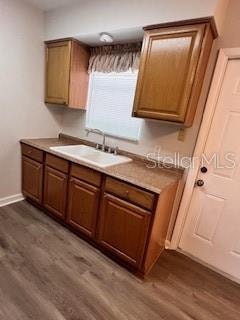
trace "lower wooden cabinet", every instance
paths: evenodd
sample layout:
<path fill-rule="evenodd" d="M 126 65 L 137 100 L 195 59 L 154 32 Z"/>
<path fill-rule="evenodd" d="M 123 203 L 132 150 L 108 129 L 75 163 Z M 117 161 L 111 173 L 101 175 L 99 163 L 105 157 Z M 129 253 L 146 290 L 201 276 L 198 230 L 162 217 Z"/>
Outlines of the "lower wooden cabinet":
<path fill-rule="evenodd" d="M 130 264 L 136 267 L 140 267 L 143 257 L 148 234 L 151 213 L 147 211 L 109 194 L 105 194 L 102 200 L 102 204 L 100 216 L 98 235 L 98 240 L 102 246 L 106 248 Z"/>
<path fill-rule="evenodd" d="M 22 159 L 22 191 L 23 195 L 31 199 L 40 204 L 42 203 L 42 199 L 43 177 L 43 166 L 42 164 L 27 157 L 23 156 Z"/>
<path fill-rule="evenodd" d="M 68 183 L 68 175 L 61 172 L 57 170 L 51 168 L 47 166 L 45 166 L 44 185 L 44 200 L 43 200 L 45 208 L 61 219 L 65 219 L 66 211 L 67 188 Z"/>
<path fill-rule="evenodd" d="M 68 208 L 67 221 L 71 226 L 87 235 L 88 236 L 94 238 L 95 236 L 96 225 L 98 209 L 100 192 L 99 188 L 93 186 L 89 184 L 71 177 L 69 185 Z"/>
<path fill-rule="evenodd" d="M 132 184 L 69 161 L 63 158 L 23 144 L 22 149 L 22 191 L 25 196 L 42 207 L 48 213 L 62 220 L 65 225 L 75 229 L 81 235 L 87 236 L 96 246 L 121 261 L 131 269 L 143 275 L 149 272 L 163 250 L 178 183 L 178 181 L 163 189 L 160 195 Z"/>

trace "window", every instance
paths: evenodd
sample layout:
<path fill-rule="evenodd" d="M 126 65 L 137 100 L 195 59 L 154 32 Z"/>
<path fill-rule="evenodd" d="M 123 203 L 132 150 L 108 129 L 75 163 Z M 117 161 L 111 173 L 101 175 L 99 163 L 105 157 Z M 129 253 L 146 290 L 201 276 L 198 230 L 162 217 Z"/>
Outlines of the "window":
<path fill-rule="evenodd" d="M 101 73 L 95 72 L 91 73 L 90 80 L 86 127 L 91 129 L 96 128 L 101 130 L 111 136 L 123 138 L 136 141 L 139 139 L 142 121 L 143 120 L 131 117 L 137 78 L 137 73 L 130 72 L 114 73 Z"/>

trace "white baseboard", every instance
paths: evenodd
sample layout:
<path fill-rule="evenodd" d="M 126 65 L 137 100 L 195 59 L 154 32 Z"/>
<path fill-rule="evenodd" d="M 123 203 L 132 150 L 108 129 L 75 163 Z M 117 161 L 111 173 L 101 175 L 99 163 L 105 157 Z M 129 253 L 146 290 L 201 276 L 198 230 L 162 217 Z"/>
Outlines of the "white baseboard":
<path fill-rule="evenodd" d="M 2 207 L 16 202 L 24 200 L 24 196 L 20 193 L 20 194 L 13 195 L 8 197 L 0 198 L 0 207 Z"/>

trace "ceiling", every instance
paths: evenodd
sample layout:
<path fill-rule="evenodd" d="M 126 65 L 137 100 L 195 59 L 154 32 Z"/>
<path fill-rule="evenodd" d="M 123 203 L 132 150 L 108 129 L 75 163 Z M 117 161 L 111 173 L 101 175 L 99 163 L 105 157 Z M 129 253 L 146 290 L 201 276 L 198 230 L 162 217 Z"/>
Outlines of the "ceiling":
<path fill-rule="evenodd" d="M 140 27 L 132 28 L 130 29 L 124 28 L 120 30 L 115 30 L 106 32 L 109 34 L 113 37 L 113 44 L 120 43 L 133 42 L 142 41 L 143 37 L 143 29 Z M 91 46 L 106 45 L 112 43 L 103 43 L 101 42 L 99 37 L 99 33 L 92 33 L 90 34 L 82 34 L 76 37 L 79 40 Z"/>
<path fill-rule="evenodd" d="M 25 1 L 42 10 L 46 11 L 60 7 L 73 4 L 79 2 L 81 2 L 81 0 L 25 0 Z"/>
<path fill-rule="evenodd" d="M 124 28 L 120 30 L 101 30 L 108 33 L 113 37 L 113 43 L 122 43 L 131 42 L 142 41 L 143 37 L 143 32 L 142 27 L 135 27 L 130 29 L 126 29 Z M 66 6 L 71 5 L 75 3 L 80 3 L 87 0 L 24 0 L 26 2 L 44 11 L 47 11 Z M 104 45 L 104 43 L 100 42 L 99 33 L 95 33 L 87 34 L 80 34 L 79 36 L 75 36 L 77 39 L 91 46 Z"/>

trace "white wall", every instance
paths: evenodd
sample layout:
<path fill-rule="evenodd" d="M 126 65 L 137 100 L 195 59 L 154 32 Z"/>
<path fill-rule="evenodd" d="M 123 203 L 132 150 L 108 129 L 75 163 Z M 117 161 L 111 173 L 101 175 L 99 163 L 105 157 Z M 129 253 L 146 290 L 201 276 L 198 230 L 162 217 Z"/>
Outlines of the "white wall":
<path fill-rule="evenodd" d="M 214 12 L 214 15 L 219 35 L 221 35 L 223 31 L 224 21 L 225 23 L 226 14 L 228 10 L 229 2 L 232 0 L 218 0 L 218 2 Z"/>
<path fill-rule="evenodd" d="M 216 12 L 219 3 L 226 0 L 137 0 L 100 0 L 83 0 L 73 5 L 53 10 L 46 13 L 46 30 L 45 28 L 46 39 L 52 39 L 70 36 L 77 36 L 82 34 L 116 30 L 126 28 L 140 27 L 151 24 L 172 21 L 208 16 L 213 16 Z"/>
<path fill-rule="evenodd" d="M 240 26 L 240 1 L 238 0 L 229 0 L 229 4 L 228 8 L 225 12 L 226 17 L 222 28 L 222 32 L 217 42 L 218 47 L 226 48 L 235 47 L 240 47 L 240 38 L 239 34 Z"/>
<path fill-rule="evenodd" d="M 26 137 L 39 137 L 56 136 L 60 130 L 61 112 L 52 109 L 50 110 L 43 104 L 44 90 L 44 58 L 43 35 L 43 17 L 41 12 L 25 4 L 20 0 L 0 0 L 0 27 L 1 33 L 0 50 L 1 54 L 0 63 L 0 157 L 0 199 L 17 194 L 21 192 L 20 183 L 20 152 L 19 139 Z"/>
<path fill-rule="evenodd" d="M 161 148 L 161 154 L 172 156 L 175 152 L 179 152 L 181 156 L 188 156 L 191 154 L 199 125 L 201 105 L 196 119 L 196 120 L 192 128 L 186 130 L 184 142 L 178 140 L 177 138 L 179 131 L 179 126 L 172 124 L 167 124 L 162 122 L 147 120 L 143 122 L 143 125 L 140 139 L 137 143 L 119 139 L 109 138 L 106 139 L 107 145 L 116 146 L 127 151 L 142 155 L 145 155 Z M 102 140 L 100 136 L 93 134 L 86 137 L 85 132 L 85 121 L 86 113 L 72 110 L 64 110 L 62 121 L 62 132 L 74 136 L 86 139 L 95 142 L 101 143 Z"/>
<path fill-rule="evenodd" d="M 43 104 L 44 88 L 44 55 L 43 38 L 54 38 L 118 29 L 128 28 L 166 21 L 191 18 L 210 15 L 214 12 L 219 16 L 218 22 L 223 18 L 226 7 L 226 0 L 220 0 L 217 7 L 217 0 L 176 0 L 162 1 L 156 0 L 114 1 L 83 1 L 84 4 L 67 8 L 51 11 L 46 14 L 46 33 L 44 37 L 43 32 L 44 23 L 42 13 L 20 0 L 0 0 L 0 23 L 1 33 L 0 50 L 1 54 L 0 65 L 0 86 L 1 90 L 0 101 L 1 118 L 0 133 L 0 203 L 2 198 L 20 193 L 20 150 L 18 140 L 24 137 L 45 137 L 56 136 L 61 131 L 78 136 L 83 137 L 85 118 L 84 113 L 67 110 L 62 114 L 62 108 L 48 108 Z M 178 130 L 176 126 L 146 120 L 139 145 L 120 141 L 110 141 L 110 143 L 119 145 L 127 150 L 142 154 L 152 151 L 155 146 L 162 146 L 166 152 L 180 151 L 184 155 L 190 154 L 193 148 L 200 120 L 204 99 L 204 93 L 200 101 L 200 107 L 193 128 L 187 130 L 185 142 L 177 141 Z M 240 42 L 237 31 L 240 26 L 240 19 L 238 7 L 239 0 L 232 0 L 223 34 L 216 46 L 239 46 Z M 207 91 L 207 81 L 204 87 Z"/>
<path fill-rule="evenodd" d="M 216 15 L 219 28 L 221 25 L 228 1 L 226 0 L 173 0 L 163 1 L 157 0 L 126 0 L 122 1 L 114 0 L 103 0 L 101 1 L 82 1 L 78 4 L 63 8 L 58 9 L 47 12 L 45 18 L 45 39 L 51 39 L 72 36 L 76 36 L 114 30 L 127 29 L 157 23 L 177 20 L 190 19 L 199 17 Z M 163 123 L 156 121 L 145 121 L 144 124 L 141 138 L 138 144 L 128 142 L 119 140 L 108 139 L 108 143 L 119 146 L 129 151 L 144 155 L 149 152 L 153 152 L 156 147 L 161 147 L 165 153 L 170 154 L 177 152 L 184 156 L 188 156 L 192 154 L 200 122 L 205 99 L 214 59 L 216 52 L 213 56 L 211 65 L 200 102 L 197 114 L 192 128 L 187 129 L 184 142 L 178 140 L 179 127 L 175 125 Z M 63 116 L 62 131 L 68 134 L 80 137 L 84 137 L 85 118 L 85 113 L 67 110 Z M 96 137 L 89 137 L 90 140 L 96 140 Z"/>

